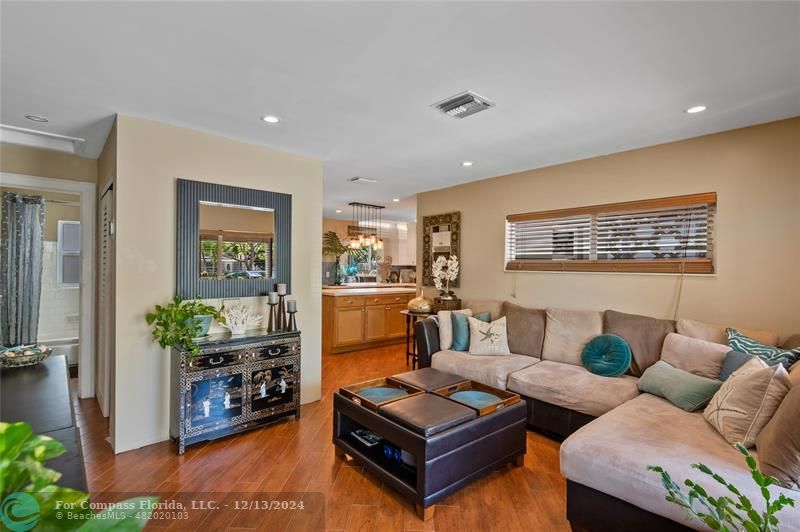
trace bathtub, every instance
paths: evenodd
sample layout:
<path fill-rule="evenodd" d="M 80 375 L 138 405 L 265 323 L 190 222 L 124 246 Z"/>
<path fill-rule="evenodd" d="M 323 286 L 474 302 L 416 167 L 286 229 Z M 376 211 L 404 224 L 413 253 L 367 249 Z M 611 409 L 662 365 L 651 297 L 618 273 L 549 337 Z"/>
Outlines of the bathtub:
<path fill-rule="evenodd" d="M 79 338 L 66 338 L 47 340 L 38 340 L 38 343 L 46 345 L 52 349 L 54 355 L 59 354 L 65 355 L 67 360 L 68 365 L 78 365 L 79 361 L 79 355 L 80 351 L 79 346 Z"/>

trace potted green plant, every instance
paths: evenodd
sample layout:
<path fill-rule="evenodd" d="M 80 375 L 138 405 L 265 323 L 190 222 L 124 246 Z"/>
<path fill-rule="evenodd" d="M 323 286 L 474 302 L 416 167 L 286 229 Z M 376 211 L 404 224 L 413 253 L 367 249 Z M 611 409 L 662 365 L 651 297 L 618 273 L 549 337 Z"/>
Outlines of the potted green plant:
<path fill-rule="evenodd" d="M 206 334 L 213 319 L 217 319 L 219 323 L 225 324 L 225 318 L 222 314 L 223 308 L 217 309 L 212 306 L 204 304 L 200 299 L 183 301 L 177 294 L 167 306 L 156 305 L 155 312 L 147 313 L 145 322 L 153 328 L 153 338 L 163 348 L 179 346 L 188 351 L 193 357 L 199 354 L 199 346 L 192 340 Z"/>
<path fill-rule="evenodd" d="M 332 256 L 335 258 L 335 268 L 334 285 L 338 286 L 342 284 L 341 279 L 341 269 L 340 260 L 343 255 L 347 255 L 352 257 L 358 262 L 362 262 L 366 260 L 368 256 L 367 249 L 362 247 L 356 248 L 351 248 L 343 243 L 335 231 L 328 231 L 323 234 L 323 242 L 322 251 L 323 255 Z"/>
<path fill-rule="evenodd" d="M 34 434 L 30 425 L 24 422 L 10 423 L 0 422 L 0 465 L 3 473 L 0 479 L 0 499 L 3 509 L 3 523 L 13 530 L 67 530 L 90 531 L 113 530 L 142 530 L 150 518 L 150 510 L 158 501 L 158 497 L 143 497 L 124 500 L 111 506 L 96 515 L 89 505 L 89 495 L 83 492 L 56 485 L 62 474 L 45 466 L 45 462 L 64 453 L 66 448 L 60 441 L 47 436 Z M 59 509 L 70 508 L 69 513 Z"/>
<path fill-rule="evenodd" d="M 769 486 L 779 484 L 776 478 L 762 474 L 755 459 L 743 445 L 737 443 L 735 447 L 743 454 L 753 480 L 757 485 L 765 503 L 765 511 L 758 511 L 753 503 L 735 486 L 703 464 L 692 464 L 692 468 L 701 472 L 723 486 L 731 496 L 725 495 L 714 498 L 700 484 L 688 479 L 683 482 L 689 489 L 688 494 L 682 493 L 681 488 L 661 466 L 648 466 L 648 470 L 661 475 L 662 484 L 667 492 L 666 500 L 683 508 L 691 516 L 698 518 L 713 530 L 727 532 L 736 531 L 759 532 L 778 532 L 779 522 L 776 514 L 786 506 L 794 506 L 794 500 L 780 493 L 774 500 L 769 491 Z"/>

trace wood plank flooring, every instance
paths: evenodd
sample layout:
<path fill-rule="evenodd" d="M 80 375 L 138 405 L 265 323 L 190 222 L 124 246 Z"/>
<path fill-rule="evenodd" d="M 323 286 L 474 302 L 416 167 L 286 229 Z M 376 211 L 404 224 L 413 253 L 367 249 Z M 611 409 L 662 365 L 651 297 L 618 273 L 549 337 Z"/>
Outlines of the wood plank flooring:
<path fill-rule="evenodd" d="M 214 500 L 218 509 L 192 510 L 188 520 L 151 520 L 148 530 L 259 530 L 282 531 L 324 530 L 391 531 L 415 530 L 433 531 L 549 531 L 570 530 L 565 517 L 565 482 L 559 472 L 558 443 L 530 431 L 524 468 L 509 467 L 490 474 L 450 496 L 437 505 L 434 518 L 426 523 L 417 518 L 412 505 L 351 460 L 344 462 L 335 457 L 332 442 L 332 392 L 343 385 L 406 371 L 403 345 L 322 357 L 322 400 L 302 406 L 301 421 L 287 421 L 232 437 L 189 447 L 182 457 L 171 442 L 163 442 L 114 456 L 106 439 L 109 429 L 94 400 L 75 400 L 89 485 L 93 500 L 119 500 L 119 494 L 155 494 L 184 501 L 188 506 L 191 500 Z M 267 492 L 276 506 L 266 511 L 243 505 L 249 500 L 259 503 Z M 279 501 L 303 501 L 303 510 L 282 508 Z"/>

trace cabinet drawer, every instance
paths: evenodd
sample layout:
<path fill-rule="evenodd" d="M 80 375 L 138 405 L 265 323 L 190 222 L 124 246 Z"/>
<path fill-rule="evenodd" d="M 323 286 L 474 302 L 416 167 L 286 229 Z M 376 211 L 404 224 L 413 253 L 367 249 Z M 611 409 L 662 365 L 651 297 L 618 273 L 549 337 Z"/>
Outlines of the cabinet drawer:
<path fill-rule="evenodd" d="M 336 304 L 334 305 L 338 308 L 353 307 L 359 307 L 364 305 L 365 300 L 365 296 L 340 296 L 335 298 Z"/>
<path fill-rule="evenodd" d="M 244 362 L 247 351 L 239 350 L 225 352 L 205 355 L 200 355 L 189 361 L 187 371 L 198 371 L 219 368 L 238 364 Z"/>
<path fill-rule="evenodd" d="M 408 294 L 387 294 L 383 295 L 374 295 L 366 296 L 366 306 L 375 305 L 385 305 L 404 304 L 408 302 Z"/>
<path fill-rule="evenodd" d="M 252 358 L 256 360 L 265 360 L 287 356 L 295 355 L 299 353 L 299 342 L 286 342 L 257 348 L 252 350 Z"/>

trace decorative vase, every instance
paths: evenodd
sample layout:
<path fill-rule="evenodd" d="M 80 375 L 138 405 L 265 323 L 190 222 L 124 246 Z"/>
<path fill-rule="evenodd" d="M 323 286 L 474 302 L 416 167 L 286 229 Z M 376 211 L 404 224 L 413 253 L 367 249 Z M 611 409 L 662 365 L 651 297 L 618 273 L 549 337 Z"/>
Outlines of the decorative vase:
<path fill-rule="evenodd" d="M 412 299 L 408 302 L 407 307 L 409 311 L 413 312 L 424 313 L 431 312 L 433 304 L 431 300 L 423 296 L 419 296 Z"/>
<path fill-rule="evenodd" d="M 203 337 L 207 335 L 211 325 L 213 317 L 210 315 L 196 315 L 191 318 L 187 318 L 185 321 L 186 323 L 193 322 L 194 326 L 199 326 L 201 329 L 197 336 L 198 338 Z"/>
<path fill-rule="evenodd" d="M 449 297 L 451 298 L 435 297 L 432 311 L 437 312 L 441 310 L 461 310 L 461 301 L 459 298 Z"/>

